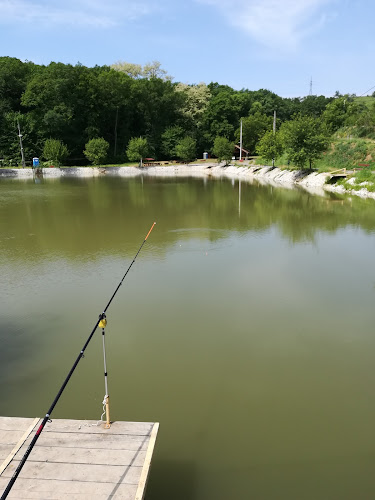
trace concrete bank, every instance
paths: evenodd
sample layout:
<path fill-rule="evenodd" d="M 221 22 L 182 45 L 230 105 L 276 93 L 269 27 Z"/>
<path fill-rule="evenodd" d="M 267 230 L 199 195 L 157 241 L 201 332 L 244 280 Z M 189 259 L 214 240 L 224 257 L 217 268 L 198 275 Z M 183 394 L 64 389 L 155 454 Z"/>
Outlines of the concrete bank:
<path fill-rule="evenodd" d="M 236 166 L 232 165 L 224 166 L 206 163 L 207 164 L 197 164 L 149 167 L 80 167 L 44 168 L 38 170 L 45 178 L 78 177 L 86 178 L 103 176 L 138 177 L 142 176 L 159 177 L 181 177 L 218 178 L 223 177 L 231 179 L 239 179 L 251 182 L 255 181 L 265 184 L 292 188 L 298 185 L 312 194 L 324 196 L 326 191 L 335 192 L 339 194 L 350 194 L 366 198 L 375 198 L 375 193 L 367 191 L 365 187 L 360 190 L 346 190 L 341 186 L 326 184 L 328 174 L 315 172 L 311 173 L 301 170 L 297 171 L 283 170 L 266 166 Z M 30 169 L 0 169 L 0 178 L 10 178 L 29 179 L 33 178 L 34 172 Z"/>

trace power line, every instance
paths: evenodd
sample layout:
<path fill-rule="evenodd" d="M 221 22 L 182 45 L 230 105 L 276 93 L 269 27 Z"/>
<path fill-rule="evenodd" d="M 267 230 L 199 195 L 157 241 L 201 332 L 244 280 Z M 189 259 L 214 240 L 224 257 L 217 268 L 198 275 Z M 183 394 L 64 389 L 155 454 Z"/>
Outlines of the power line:
<path fill-rule="evenodd" d="M 363 96 L 372 90 L 375 89 L 375 86 L 372 87 L 365 92 L 359 96 L 359 97 Z"/>

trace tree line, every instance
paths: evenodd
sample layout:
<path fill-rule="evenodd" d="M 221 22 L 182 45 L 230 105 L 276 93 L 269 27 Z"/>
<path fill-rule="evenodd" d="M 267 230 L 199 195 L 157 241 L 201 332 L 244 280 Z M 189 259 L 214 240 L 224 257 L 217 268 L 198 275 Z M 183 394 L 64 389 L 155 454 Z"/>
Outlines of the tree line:
<path fill-rule="evenodd" d="M 92 163 L 119 163 L 147 156 L 159 159 L 191 159 L 202 156 L 204 151 L 224 158 L 239 140 L 241 118 L 243 123 L 243 146 L 252 154 L 259 153 L 268 160 L 286 151 L 291 162 L 301 166 L 310 165 L 327 145 L 331 134 L 343 127 L 355 127 L 358 134 L 366 137 L 375 134 L 375 109 L 360 102 L 353 96 L 337 94 L 332 98 L 311 95 L 301 98 L 283 98 L 268 90 L 235 90 L 228 86 L 215 83 L 186 84 L 174 82 L 157 61 L 143 66 L 120 62 L 107 66 L 86 67 L 79 63 L 74 65 L 53 62 L 45 66 L 9 57 L 0 57 L 0 158 L 4 164 L 21 162 L 17 122 L 21 127 L 25 158 L 30 161 L 35 155 L 49 161 L 55 160 L 72 165 Z M 277 114 L 277 134 L 272 133 L 274 110 Z M 307 156 L 300 150 L 308 148 Z"/>

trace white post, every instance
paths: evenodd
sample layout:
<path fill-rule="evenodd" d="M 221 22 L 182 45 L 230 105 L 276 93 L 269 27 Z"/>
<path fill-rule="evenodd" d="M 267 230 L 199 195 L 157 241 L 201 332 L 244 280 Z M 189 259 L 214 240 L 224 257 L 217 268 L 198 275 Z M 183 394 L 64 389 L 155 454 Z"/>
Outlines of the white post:
<path fill-rule="evenodd" d="M 115 136 L 114 145 L 114 157 L 116 157 L 117 153 L 117 134 L 118 116 L 118 112 L 119 108 L 117 105 L 116 111 L 115 128 L 114 132 Z"/>
<path fill-rule="evenodd" d="M 242 161 L 242 120 L 241 118 L 240 129 L 240 156 L 239 160 Z"/>
<path fill-rule="evenodd" d="M 22 141 L 22 136 L 20 128 L 19 120 L 17 118 L 18 132 L 19 132 L 18 135 L 20 143 L 21 154 L 22 160 L 22 165 L 24 169 L 26 166 L 25 162 L 23 146 Z"/>
<path fill-rule="evenodd" d="M 275 137 L 276 129 L 276 110 L 274 110 L 274 114 L 273 127 L 273 134 Z M 272 162 L 272 167 L 276 166 L 275 165 L 275 160 L 273 157 Z"/>

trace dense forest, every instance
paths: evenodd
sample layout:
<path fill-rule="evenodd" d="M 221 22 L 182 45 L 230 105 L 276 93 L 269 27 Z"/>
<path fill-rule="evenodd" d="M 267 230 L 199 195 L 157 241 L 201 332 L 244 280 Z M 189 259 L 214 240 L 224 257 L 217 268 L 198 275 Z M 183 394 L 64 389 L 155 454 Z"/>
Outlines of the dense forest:
<path fill-rule="evenodd" d="M 34 155 L 48 160 L 45 151 L 46 141 L 53 139 L 64 146 L 64 164 L 69 165 L 86 165 L 88 156 L 83 153 L 88 142 L 93 139 L 103 139 L 107 145 L 106 163 L 120 163 L 128 160 L 127 152 L 131 138 L 142 138 L 147 141 L 146 155 L 159 159 L 170 159 L 182 156 L 183 144 L 193 147 L 196 157 L 201 157 L 204 151 L 213 153 L 215 138 L 225 138 L 232 143 L 238 143 L 240 122 L 243 121 L 243 145 L 252 155 L 259 151 L 265 158 L 279 156 L 289 144 L 290 160 L 298 165 L 301 161 L 291 153 L 300 146 L 292 143 L 292 136 L 308 129 L 320 134 L 319 150 L 308 160 L 314 160 L 331 142 L 330 138 L 336 133 L 335 140 L 355 137 L 371 139 L 375 138 L 375 108 L 373 104 L 351 95 L 342 95 L 338 92 L 332 97 L 310 95 L 305 97 L 283 98 L 268 90 L 235 90 L 219 83 L 195 84 L 174 83 L 156 61 L 143 67 L 122 62 L 109 66 L 86 67 L 79 63 L 75 65 L 55 63 L 43 66 L 9 57 L 0 57 L 0 157 L 3 165 L 20 164 L 19 124 L 22 134 L 25 157 L 29 163 Z M 289 141 L 277 143 L 278 138 L 272 132 L 274 110 L 277 114 L 277 127 Z"/>

